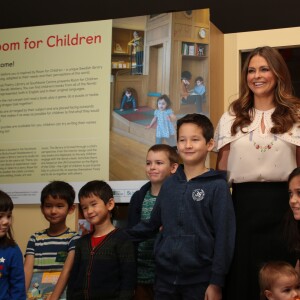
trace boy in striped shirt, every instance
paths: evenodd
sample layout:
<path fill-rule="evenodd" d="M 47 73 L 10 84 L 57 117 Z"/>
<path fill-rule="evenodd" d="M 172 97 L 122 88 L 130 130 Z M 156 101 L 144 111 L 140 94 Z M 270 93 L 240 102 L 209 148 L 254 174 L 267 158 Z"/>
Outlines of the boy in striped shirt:
<path fill-rule="evenodd" d="M 70 230 L 66 225 L 66 219 L 68 215 L 74 212 L 75 207 L 74 203 L 75 197 L 75 191 L 71 185 L 63 181 L 53 181 L 44 187 L 41 193 L 41 210 L 45 218 L 49 223 L 49 227 L 41 231 L 34 233 L 30 238 L 28 242 L 25 257 L 24 268 L 25 274 L 26 290 L 30 290 L 33 274 L 37 272 L 41 273 L 48 272 L 61 272 L 57 283 L 54 290 L 49 299 L 59 299 L 66 286 L 73 263 L 75 251 L 75 240 L 79 237 L 78 233 Z"/>

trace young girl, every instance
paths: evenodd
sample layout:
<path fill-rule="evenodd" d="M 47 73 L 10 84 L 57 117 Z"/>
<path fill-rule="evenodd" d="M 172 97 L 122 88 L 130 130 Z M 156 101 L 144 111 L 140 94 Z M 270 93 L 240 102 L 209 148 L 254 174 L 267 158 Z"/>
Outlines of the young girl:
<path fill-rule="evenodd" d="M 23 265 L 23 259 L 22 254 L 20 249 L 16 243 L 13 238 L 11 227 L 12 221 L 12 211 L 14 206 L 12 200 L 7 194 L 0 190 L 0 300 L 21 300 L 26 299 L 25 285 L 25 279 Z"/>
<path fill-rule="evenodd" d="M 296 167 L 290 174 L 288 178 L 288 182 L 289 204 L 291 209 L 287 213 L 286 217 L 285 230 L 285 237 L 286 237 L 289 250 L 296 255 L 297 259 L 297 264 L 296 268 L 300 271 L 299 267 L 300 249 L 300 222 L 299 224 L 300 218 L 300 167 Z"/>
<path fill-rule="evenodd" d="M 272 261 L 264 264 L 261 268 L 259 274 L 259 281 L 261 293 L 260 300 L 300 300 L 300 294 L 299 275 L 292 265 L 286 262 L 282 261 Z"/>
<path fill-rule="evenodd" d="M 168 96 L 164 94 L 160 96 L 157 100 L 157 108 L 159 108 L 154 111 L 154 117 L 151 122 L 148 126 L 146 126 L 147 129 L 151 128 L 154 124 L 156 122 L 157 122 L 156 133 L 156 144 L 161 144 L 163 139 L 171 146 L 175 146 L 176 144 L 175 134 L 175 130 L 174 126 L 172 122 L 176 121 L 176 117 L 172 109 L 170 108 L 171 104 L 170 100 Z"/>

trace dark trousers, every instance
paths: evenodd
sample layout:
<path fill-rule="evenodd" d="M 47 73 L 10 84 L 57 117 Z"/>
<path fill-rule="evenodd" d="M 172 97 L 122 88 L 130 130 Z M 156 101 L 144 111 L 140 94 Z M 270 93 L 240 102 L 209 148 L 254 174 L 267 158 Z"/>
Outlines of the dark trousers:
<path fill-rule="evenodd" d="M 151 284 L 138 284 L 136 287 L 135 292 L 135 296 L 134 294 L 133 300 L 153 300 L 154 298 L 154 292 L 153 285 Z"/>
<path fill-rule="evenodd" d="M 155 295 L 155 300 L 204 300 L 205 293 L 208 286 L 208 284 L 200 283 L 188 285 L 176 285 L 168 283 L 157 278 L 154 289 Z"/>
<path fill-rule="evenodd" d="M 230 271 L 226 281 L 223 297 L 224 300 L 250 300 L 259 299 L 259 292 L 258 273 L 263 263 L 273 260 L 282 260 L 295 264 L 295 258 L 288 252 L 283 235 L 283 219 L 287 210 L 289 209 L 288 186 L 286 182 L 249 182 L 247 183 L 233 184 L 232 191 L 232 195 L 236 218 L 236 242 L 234 256 Z"/>

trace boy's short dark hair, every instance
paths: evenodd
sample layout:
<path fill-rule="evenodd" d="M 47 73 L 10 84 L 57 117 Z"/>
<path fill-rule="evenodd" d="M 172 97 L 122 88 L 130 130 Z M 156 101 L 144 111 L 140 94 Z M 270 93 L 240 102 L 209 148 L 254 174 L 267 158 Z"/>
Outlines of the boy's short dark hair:
<path fill-rule="evenodd" d="M 202 133 L 207 143 L 208 142 L 213 138 L 214 134 L 214 128 L 212 123 L 209 118 L 204 115 L 195 113 L 191 113 L 193 114 L 188 114 L 181 118 L 177 120 L 177 139 L 178 141 L 180 127 L 184 124 L 187 123 L 191 123 L 196 125 L 202 129 Z"/>
<path fill-rule="evenodd" d="M 189 71 L 182 71 L 181 75 L 181 79 L 183 79 L 190 80 L 192 76 L 191 72 Z"/>
<path fill-rule="evenodd" d="M 113 198 L 113 192 L 111 188 L 105 181 L 99 180 L 96 180 L 88 182 L 83 186 L 81 188 L 78 193 L 79 203 L 81 198 L 88 197 L 94 195 L 100 198 L 106 204 L 108 203 L 111 198 Z"/>
<path fill-rule="evenodd" d="M 55 199 L 62 199 L 66 201 L 68 205 L 69 209 L 74 203 L 75 199 L 75 192 L 73 188 L 69 183 L 62 181 L 52 181 L 42 189 L 41 196 L 40 201 L 41 199 L 41 205 L 43 206 L 47 197 L 50 196 Z"/>
<path fill-rule="evenodd" d="M 176 150 L 176 147 L 173 147 L 169 145 L 165 144 L 156 144 L 152 146 L 151 146 L 148 151 L 147 153 L 151 152 L 149 151 L 157 152 L 162 151 L 167 153 L 169 159 L 171 164 L 178 163 L 179 163 L 179 156 Z"/>

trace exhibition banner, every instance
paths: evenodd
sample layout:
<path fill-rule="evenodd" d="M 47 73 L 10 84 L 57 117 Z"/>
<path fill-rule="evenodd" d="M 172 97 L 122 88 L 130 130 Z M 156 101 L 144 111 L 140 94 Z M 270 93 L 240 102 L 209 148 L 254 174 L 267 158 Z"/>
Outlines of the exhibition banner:
<path fill-rule="evenodd" d="M 0 30 L 0 189 L 12 192 L 14 203 L 39 203 L 35 196 L 41 192 L 40 187 L 53 180 L 62 180 L 79 184 L 94 179 L 108 180 L 109 168 L 109 135 L 111 44 L 112 20 L 101 21 Z"/>

